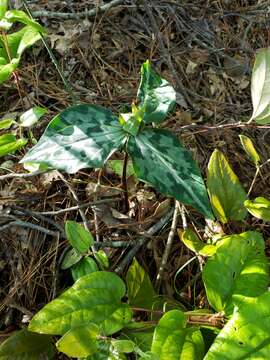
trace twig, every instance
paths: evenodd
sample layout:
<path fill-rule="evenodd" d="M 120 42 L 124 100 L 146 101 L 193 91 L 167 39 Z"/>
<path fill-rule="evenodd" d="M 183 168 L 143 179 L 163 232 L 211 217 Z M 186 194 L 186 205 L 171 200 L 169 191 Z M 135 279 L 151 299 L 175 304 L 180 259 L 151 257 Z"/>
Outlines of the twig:
<path fill-rule="evenodd" d="M 97 7 L 93 9 L 87 11 L 74 13 L 53 12 L 51 11 L 36 11 L 32 12 L 33 17 L 41 17 L 54 18 L 58 18 L 67 20 L 68 19 L 79 19 L 87 17 L 92 17 L 97 15 L 97 13 L 103 13 L 115 6 L 120 5 L 125 1 L 123 0 L 112 0 L 111 2 Z"/>
<path fill-rule="evenodd" d="M 43 174 L 47 172 L 51 171 L 53 170 L 50 170 L 46 171 L 36 171 L 29 173 L 11 173 L 3 175 L 0 176 L 0 181 L 3 180 L 11 178 L 28 178 L 33 177 L 38 175 Z"/>
<path fill-rule="evenodd" d="M 129 264 L 132 259 L 137 253 L 140 250 L 141 246 L 147 244 L 148 241 L 150 241 L 152 235 L 153 235 L 157 232 L 162 229 L 162 228 L 170 219 L 173 213 L 173 209 L 170 209 L 161 219 L 146 232 L 147 236 L 142 236 L 138 238 L 139 239 L 134 241 L 137 243 L 128 253 L 122 261 L 114 271 L 118 274 L 121 274 L 126 266 L 127 265 Z"/>
<path fill-rule="evenodd" d="M 0 231 L 3 231 L 13 226 L 18 226 L 28 228 L 42 232 L 48 235 L 53 236 L 55 237 L 59 235 L 59 232 L 49 230 L 41 226 L 19 220 L 15 220 L 17 221 L 12 221 L 0 227 Z"/>
<path fill-rule="evenodd" d="M 172 246 L 177 224 L 178 218 L 179 209 L 178 208 L 178 201 L 176 201 L 175 204 L 174 212 L 173 217 L 171 228 L 169 233 L 166 245 L 165 250 L 162 257 L 161 263 L 159 267 L 158 274 L 157 274 L 155 287 L 157 292 L 159 292 L 159 291 L 164 273 L 165 268 L 169 257 Z"/>
<path fill-rule="evenodd" d="M 31 212 L 35 215 L 57 215 L 62 214 L 67 212 L 76 211 L 80 209 L 86 208 L 90 206 L 95 205 L 112 202 L 120 201 L 122 199 L 118 198 L 108 198 L 110 199 L 105 199 L 89 202 L 71 207 L 63 209 L 48 211 L 41 212 L 35 211 Z"/>
<path fill-rule="evenodd" d="M 124 192 L 124 213 L 127 213 L 129 210 L 128 191 L 127 182 L 127 170 L 128 158 L 128 154 L 126 150 L 125 154 L 123 166 L 122 175 L 121 184 L 123 188 Z"/>

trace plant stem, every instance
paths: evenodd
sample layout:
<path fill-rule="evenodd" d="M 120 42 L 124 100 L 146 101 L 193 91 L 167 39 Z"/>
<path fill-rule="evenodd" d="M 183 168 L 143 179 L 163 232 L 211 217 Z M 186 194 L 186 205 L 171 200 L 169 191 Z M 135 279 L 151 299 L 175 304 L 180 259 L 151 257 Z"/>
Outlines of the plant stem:
<path fill-rule="evenodd" d="M 128 193 L 127 182 L 127 173 L 128 155 L 126 151 L 125 152 L 124 162 L 123 164 L 122 177 L 121 181 L 122 187 L 124 191 L 124 211 L 125 213 L 129 211 Z"/>

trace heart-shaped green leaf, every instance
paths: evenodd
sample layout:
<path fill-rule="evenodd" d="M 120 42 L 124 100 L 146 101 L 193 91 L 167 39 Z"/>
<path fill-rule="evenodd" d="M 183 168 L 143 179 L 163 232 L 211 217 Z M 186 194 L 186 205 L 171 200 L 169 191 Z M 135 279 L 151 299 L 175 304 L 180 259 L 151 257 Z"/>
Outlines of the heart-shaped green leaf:
<path fill-rule="evenodd" d="M 33 162 L 37 163 L 42 162 L 53 168 L 63 170 L 69 173 L 74 173 L 82 168 L 90 167 L 95 168 L 102 167 L 108 158 L 118 149 L 122 148 L 126 140 L 126 134 L 119 123 L 117 118 L 109 111 L 102 107 L 91 105 L 76 105 L 65 110 L 54 118 L 50 123 L 39 141 L 26 155 L 21 162 Z"/>
<path fill-rule="evenodd" d="M 129 302 L 130 306 L 139 307 L 147 309 L 152 309 L 152 308 L 157 300 L 157 296 L 155 292 L 149 276 L 145 271 L 139 264 L 135 257 L 132 264 L 129 268 L 126 276 L 127 290 Z"/>
<path fill-rule="evenodd" d="M 29 330 L 42 333 L 62 335 L 74 327 L 82 326 L 91 322 L 99 325 L 112 316 L 118 309 L 124 307 L 126 310 L 126 304 L 122 304 L 120 300 L 125 294 L 125 285 L 121 279 L 116 275 L 108 272 L 99 271 L 82 277 L 69 289 L 62 294 L 56 299 L 49 303 L 33 317 L 29 325 Z"/>
<path fill-rule="evenodd" d="M 264 253 L 264 241 L 260 233 L 254 231 L 250 231 L 237 235 L 226 236 L 217 243 L 218 247 L 214 256 L 209 258 L 203 270 L 203 279 L 206 290 L 208 300 L 211 306 L 217 311 L 225 311 L 227 315 L 231 315 L 233 308 L 233 300 L 238 295 L 254 297 L 258 296 L 267 290 L 269 278 L 268 267 L 268 261 Z"/>
<path fill-rule="evenodd" d="M 128 144 L 128 152 L 132 159 L 135 172 L 138 178 L 153 185 L 157 190 L 166 195 L 171 196 L 187 205 L 191 205 L 205 215 L 205 217 L 213 219 L 213 215 L 211 209 L 205 186 L 198 167 L 188 150 L 183 147 L 177 138 L 167 130 L 155 129 L 146 129 L 134 137 L 130 137 Z"/>
<path fill-rule="evenodd" d="M 197 328 L 186 328 L 186 316 L 179 310 L 172 310 L 163 315 L 155 329 L 151 351 L 154 354 L 158 356 L 159 360 L 184 360 L 188 359 L 193 360 L 198 360 L 203 359 L 204 351 L 204 344 L 202 336 L 200 332 Z"/>
<path fill-rule="evenodd" d="M 270 349 L 270 293 L 268 291 L 256 298 L 243 298 L 239 307 L 234 313 L 232 317 L 218 335 L 215 340 L 204 359 L 205 360 L 230 360 L 259 359 L 257 360 L 269 359 Z"/>
<path fill-rule="evenodd" d="M 270 85 L 269 87 L 270 79 L 270 48 L 266 48 L 260 50 L 257 55 L 255 61 L 252 74 L 251 85 L 251 92 L 253 108 L 253 112 L 251 120 L 254 119 L 257 123 L 262 124 L 268 124 L 270 121 Z"/>
<path fill-rule="evenodd" d="M 83 255 L 79 253 L 76 249 L 72 248 L 71 249 L 67 251 L 61 263 L 61 269 L 64 270 L 69 268 L 72 267 L 78 263 L 79 263 L 83 256 Z"/>
<path fill-rule="evenodd" d="M 98 348 L 98 338 L 99 330 L 98 326 L 93 323 L 90 323 L 85 325 L 77 327 L 72 328 L 61 337 L 56 344 L 59 351 L 62 352 L 71 357 L 85 357 L 97 352 Z"/>
<path fill-rule="evenodd" d="M 270 201 L 267 199 L 263 197 L 258 197 L 253 200 L 246 200 L 244 203 L 245 206 L 248 211 L 254 216 L 265 221 L 270 221 Z"/>
<path fill-rule="evenodd" d="M 158 123 L 162 122 L 166 117 L 168 113 L 172 110 L 175 104 L 176 99 L 176 95 L 175 91 L 171 85 L 165 80 L 160 77 L 151 67 L 149 61 L 146 61 L 141 68 L 141 79 L 139 87 L 137 96 L 139 101 L 139 107 L 144 110 L 143 121 L 148 124 L 153 122 Z"/>
<path fill-rule="evenodd" d="M 202 256 L 211 256 L 215 254 L 217 248 L 215 245 L 207 244 L 201 241 L 197 235 L 190 229 L 188 229 L 183 232 L 182 233 L 179 229 L 178 234 L 183 243 L 191 250 Z"/>
<path fill-rule="evenodd" d="M 244 206 L 244 202 L 247 198 L 247 195 L 238 178 L 231 168 L 225 156 L 219 150 L 215 150 L 209 160 L 207 178 L 207 186 L 213 210 L 218 219 L 223 223 L 227 223 L 229 219 L 234 220 L 242 220 L 247 216 L 247 212 Z"/>
<path fill-rule="evenodd" d="M 85 254 L 93 244 L 94 243 L 94 239 L 91 233 L 85 229 L 82 225 L 77 223 L 77 222 L 68 220 L 70 221 L 66 221 L 65 226 L 65 230 L 67 238 L 72 247 L 82 254 Z"/>
<path fill-rule="evenodd" d="M 84 258 L 79 261 L 79 262 L 72 266 L 71 270 L 72 276 L 74 281 L 76 281 L 83 276 L 84 276 L 93 272 L 99 271 L 99 269 L 94 259 L 93 259 L 89 257 L 84 257 Z"/>
<path fill-rule="evenodd" d="M 52 338 L 47 335 L 42 335 L 27 331 L 27 329 L 23 329 L 14 333 L 5 341 L 0 345 L 0 360 L 32 360 L 47 359 L 49 360 L 54 358 L 55 349 L 52 343 Z"/>

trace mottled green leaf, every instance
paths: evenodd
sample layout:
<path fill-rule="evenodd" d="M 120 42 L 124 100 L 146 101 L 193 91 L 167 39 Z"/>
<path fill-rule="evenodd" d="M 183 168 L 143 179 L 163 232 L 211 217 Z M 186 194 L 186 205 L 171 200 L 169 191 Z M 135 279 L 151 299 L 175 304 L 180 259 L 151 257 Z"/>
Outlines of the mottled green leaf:
<path fill-rule="evenodd" d="M 149 61 L 146 61 L 141 68 L 141 79 L 139 87 L 137 96 L 139 101 L 139 107 L 143 109 L 144 111 L 143 121 L 146 123 L 153 123 L 151 122 L 159 123 L 163 121 L 166 117 L 168 113 L 172 110 L 175 104 L 176 98 L 176 94 L 173 88 L 166 80 L 161 78 L 151 67 Z"/>
<path fill-rule="evenodd" d="M 69 268 L 73 266 L 79 262 L 82 258 L 82 254 L 78 253 L 79 252 L 75 249 L 73 248 L 69 250 L 68 250 L 65 255 L 61 263 L 61 269 L 64 270 Z"/>
<path fill-rule="evenodd" d="M 270 221 L 270 201 L 267 199 L 263 197 L 258 197 L 253 200 L 246 200 L 244 203 L 245 206 L 248 211 L 254 216 L 265 221 Z"/>
<path fill-rule="evenodd" d="M 15 136 L 11 134 L 5 134 L 0 136 L 0 157 L 10 154 L 23 147 L 27 143 L 27 139 L 19 139 L 17 140 Z"/>
<path fill-rule="evenodd" d="M 264 360 L 269 359 L 270 349 L 270 293 L 268 291 L 256 298 L 243 298 L 239 307 L 234 313 L 232 317 L 221 331 L 208 352 L 204 360 L 240 360 L 249 359 Z"/>
<path fill-rule="evenodd" d="M 244 135 L 239 135 L 240 140 L 243 147 L 245 151 L 250 158 L 256 166 L 258 165 L 261 160 L 259 155 L 256 150 L 252 141 L 250 138 Z"/>
<path fill-rule="evenodd" d="M 27 329 L 23 329 L 14 333 L 5 341 L 0 345 L 0 360 L 28 360 L 53 359 L 55 351 L 55 349 L 52 343 L 52 338 L 47 335 L 42 335 L 34 333 L 27 331 Z"/>
<path fill-rule="evenodd" d="M 208 218 L 213 218 L 210 205 L 205 186 L 198 167 L 188 150 L 183 147 L 175 136 L 168 131 L 159 129 L 146 129 L 134 137 L 130 137 L 128 144 L 128 152 L 132 159 L 135 172 L 138 178 L 149 183 L 162 193 L 173 197 L 188 205 L 192 206 L 204 214 Z"/>
<path fill-rule="evenodd" d="M 246 193 L 238 178 L 231 168 L 225 156 L 219 150 L 215 150 L 210 158 L 208 166 L 207 181 L 207 186 L 213 210 L 218 219 L 223 223 L 227 223 L 229 219 L 234 220 L 242 220 L 247 216 L 247 212 L 244 206 L 244 202 L 247 198 Z"/>
<path fill-rule="evenodd" d="M 76 105 L 65 110 L 54 118 L 50 123 L 39 141 L 26 155 L 21 162 L 33 162 L 37 163 L 42 162 L 50 166 L 70 173 L 74 173 L 80 169 L 90 167 L 94 168 L 102 167 L 108 158 L 118 149 L 122 148 L 126 140 L 126 134 L 121 127 L 117 119 L 110 111 L 98 106 L 92 105 Z"/>
<path fill-rule="evenodd" d="M 164 314 L 155 329 L 151 351 L 154 354 L 158 356 L 159 360 L 184 360 L 188 359 L 193 360 L 198 360 L 203 359 L 204 351 L 204 344 L 202 336 L 200 332 L 197 328 L 186 328 L 186 315 L 179 310 L 172 310 Z"/>
<path fill-rule="evenodd" d="M 98 326 L 93 323 L 90 323 L 82 326 L 76 327 L 71 329 L 67 332 L 57 341 L 56 345 L 59 351 L 62 352 L 71 357 L 83 357 L 88 356 L 98 351 L 98 338 L 99 330 Z"/>
<path fill-rule="evenodd" d="M 251 119 L 255 120 L 258 124 L 268 124 L 270 121 L 270 85 L 269 87 L 270 79 L 270 48 L 266 48 L 260 50 L 257 55 L 255 61 L 252 73 L 251 86 L 251 92 L 253 108 L 253 113 Z"/>
<path fill-rule="evenodd" d="M 201 241 L 194 231 L 190 230 L 192 229 L 188 229 L 182 232 L 178 229 L 178 234 L 183 243 L 191 250 L 202 256 L 211 256 L 216 252 L 216 248 L 217 248 L 215 245 L 207 244 Z"/>
<path fill-rule="evenodd" d="M 235 296 L 240 295 L 254 297 L 258 296 L 267 290 L 269 278 L 268 267 L 268 261 L 264 253 L 264 241 L 260 233 L 254 231 L 250 231 L 237 235 L 226 236 L 218 242 L 218 247 L 215 255 L 209 258 L 203 270 L 203 280 L 206 290 L 208 300 L 211 306 L 217 311 L 225 311 L 227 315 L 231 315 L 233 308 L 233 303 Z"/>
<path fill-rule="evenodd" d="M 79 262 L 72 266 L 71 270 L 72 276 L 74 281 L 76 281 L 83 276 L 93 272 L 99 271 L 99 269 L 94 259 L 93 259 L 89 257 L 84 257 L 84 258 L 79 261 Z"/>
<path fill-rule="evenodd" d="M 20 117 L 20 125 L 23 127 L 30 127 L 34 125 L 40 118 L 48 112 L 48 110 L 42 107 L 36 106 L 35 106 L 22 114 Z"/>
<path fill-rule="evenodd" d="M 125 294 L 125 285 L 121 279 L 116 275 L 108 272 L 99 271 L 87 275 L 80 278 L 71 288 L 67 290 L 54 300 L 46 305 L 33 317 L 29 325 L 29 330 L 37 332 L 51 334 L 62 335 L 74 327 L 86 325 L 90 322 L 94 323 L 98 325 L 102 323 L 113 315 L 115 311 L 123 306 L 120 300 Z"/>
<path fill-rule="evenodd" d="M 130 305 L 136 307 L 148 309 L 152 308 L 157 299 L 157 296 L 155 292 L 149 276 L 145 271 L 139 264 L 135 257 L 132 264 L 129 268 L 126 277 L 127 290 L 129 302 Z"/>
<path fill-rule="evenodd" d="M 77 222 L 68 220 L 70 221 L 66 221 L 65 226 L 65 232 L 68 240 L 72 247 L 77 250 L 77 252 L 82 254 L 86 253 L 93 244 L 94 243 L 94 239 L 91 233 L 85 229 L 82 225 L 77 223 Z"/>

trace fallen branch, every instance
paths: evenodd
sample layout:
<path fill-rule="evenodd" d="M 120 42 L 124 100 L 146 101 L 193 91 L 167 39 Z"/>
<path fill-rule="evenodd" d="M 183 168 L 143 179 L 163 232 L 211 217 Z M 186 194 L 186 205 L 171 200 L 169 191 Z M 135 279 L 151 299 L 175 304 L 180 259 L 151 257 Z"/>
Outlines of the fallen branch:
<path fill-rule="evenodd" d="M 107 11 L 113 7 L 120 5 L 125 1 L 123 0 L 112 0 L 111 2 L 87 11 L 74 13 L 65 13 L 61 12 L 45 11 L 46 10 L 40 11 L 36 11 L 32 12 L 32 17 L 36 17 L 59 18 L 64 20 L 73 19 L 79 19 L 88 17 L 92 17 L 96 15 L 98 14 L 96 13 L 103 13 Z"/>

